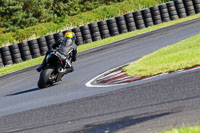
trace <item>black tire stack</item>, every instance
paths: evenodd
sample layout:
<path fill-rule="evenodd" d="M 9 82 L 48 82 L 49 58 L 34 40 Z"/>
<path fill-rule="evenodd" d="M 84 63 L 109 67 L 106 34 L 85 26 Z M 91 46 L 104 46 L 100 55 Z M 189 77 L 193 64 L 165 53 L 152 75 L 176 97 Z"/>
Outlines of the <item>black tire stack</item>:
<path fill-rule="evenodd" d="M 10 45 L 9 47 L 11 54 L 13 63 L 17 63 L 22 62 L 22 60 L 20 52 L 18 45 Z"/>
<path fill-rule="evenodd" d="M 136 28 L 138 29 L 142 29 L 146 27 L 145 26 L 143 18 L 141 11 L 137 11 L 133 13 L 134 19 L 136 24 Z"/>
<path fill-rule="evenodd" d="M 176 8 L 179 18 L 183 18 L 187 16 L 186 13 L 186 11 L 182 0 L 174 0 Z"/>
<path fill-rule="evenodd" d="M 200 0 L 193 0 L 195 11 L 196 13 L 200 13 Z"/>
<path fill-rule="evenodd" d="M 145 8 L 147 9 L 142 10 L 142 14 L 144 21 L 146 27 L 153 26 L 153 22 L 151 12 L 149 8 Z"/>
<path fill-rule="evenodd" d="M 107 22 L 109 30 L 110 35 L 113 36 L 119 35 L 119 32 L 116 20 L 115 18 L 110 18 L 112 19 L 108 19 Z"/>
<path fill-rule="evenodd" d="M 124 15 L 126 22 L 127 28 L 129 32 L 137 30 L 136 29 L 136 27 L 134 18 L 133 13 L 129 13 Z"/>
<path fill-rule="evenodd" d="M 110 37 L 110 35 L 108 27 L 106 20 L 102 21 L 99 21 L 98 24 L 101 36 L 102 40 L 103 39 Z"/>
<path fill-rule="evenodd" d="M 52 50 L 52 46 L 55 42 L 54 35 L 52 34 L 45 36 L 47 42 L 48 50 Z"/>
<path fill-rule="evenodd" d="M 120 34 L 127 33 L 128 31 L 126 24 L 126 23 L 125 19 L 123 15 L 116 17 L 116 21 L 118 26 L 118 29 Z"/>
<path fill-rule="evenodd" d="M 38 43 L 36 39 L 35 39 L 28 41 L 29 46 L 32 57 L 32 58 L 36 58 L 40 56 L 40 51 Z"/>
<path fill-rule="evenodd" d="M 187 16 L 194 15 L 195 13 L 194 4 L 193 6 L 193 1 L 191 0 L 184 0 L 183 2 L 185 7 Z"/>
<path fill-rule="evenodd" d="M 158 6 L 153 6 L 155 7 L 150 7 L 151 12 L 154 25 L 161 24 L 162 22 L 162 21 L 159 8 Z"/>
<path fill-rule="evenodd" d="M 22 42 L 18 44 L 22 59 L 24 61 L 32 59 L 31 53 L 27 42 Z"/>
<path fill-rule="evenodd" d="M 0 51 L 0 68 L 4 66 L 1 53 Z"/>
<path fill-rule="evenodd" d="M 171 20 L 175 20 L 178 19 L 178 15 L 176 9 L 174 1 L 170 1 L 172 2 L 168 2 L 167 5 L 168 10 L 169 14 Z"/>
<path fill-rule="evenodd" d="M 13 64 L 12 57 L 8 46 L 7 46 L 0 48 L 1 56 L 2 54 L 2 59 L 4 66 L 5 66 Z"/>
<path fill-rule="evenodd" d="M 82 45 L 83 44 L 83 40 L 81 31 L 79 27 L 75 28 L 74 29 L 73 27 L 72 32 L 74 32 L 76 36 L 76 41 L 74 42 L 78 45 Z"/>
<path fill-rule="evenodd" d="M 92 38 L 89 26 L 88 24 L 85 25 L 80 27 L 83 39 L 83 42 L 86 43 L 91 43 L 92 42 Z"/>
<path fill-rule="evenodd" d="M 64 38 L 64 36 L 62 32 L 60 32 L 53 34 L 54 36 L 55 42 L 59 40 Z"/>
<path fill-rule="evenodd" d="M 166 22 L 170 21 L 170 19 L 167 6 L 166 4 L 163 4 L 159 5 L 160 14 L 162 19 L 162 22 Z"/>
<path fill-rule="evenodd" d="M 91 33 L 92 41 L 96 41 L 101 40 L 101 36 L 100 31 L 98 25 L 98 23 L 96 22 L 92 23 L 90 23 L 89 26 Z"/>
<path fill-rule="evenodd" d="M 42 55 L 45 55 L 48 50 L 47 41 L 46 43 L 46 39 L 43 35 L 43 37 L 41 37 L 37 39 L 40 51 L 41 56 Z"/>

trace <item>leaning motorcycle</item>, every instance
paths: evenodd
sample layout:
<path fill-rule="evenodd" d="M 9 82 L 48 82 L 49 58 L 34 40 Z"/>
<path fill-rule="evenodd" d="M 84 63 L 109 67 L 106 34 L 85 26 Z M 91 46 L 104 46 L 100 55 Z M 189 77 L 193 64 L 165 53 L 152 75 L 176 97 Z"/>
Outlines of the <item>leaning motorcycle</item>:
<path fill-rule="evenodd" d="M 47 88 L 45 87 L 51 86 L 55 83 L 61 81 L 62 77 L 67 73 L 65 73 L 66 69 L 67 61 L 66 63 L 66 58 L 67 58 L 69 62 L 71 59 L 71 55 L 72 51 L 69 51 L 68 56 L 69 57 L 66 57 L 60 53 L 56 51 L 53 51 L 49 53 L 46 57 L 46 64 L 47 64 L 45 68 L 45 70 L 44 68 L 42 72 L 41 70 L 40 76 L 38 82 L 38 87 L 42 89 L 43 88 Z"/>

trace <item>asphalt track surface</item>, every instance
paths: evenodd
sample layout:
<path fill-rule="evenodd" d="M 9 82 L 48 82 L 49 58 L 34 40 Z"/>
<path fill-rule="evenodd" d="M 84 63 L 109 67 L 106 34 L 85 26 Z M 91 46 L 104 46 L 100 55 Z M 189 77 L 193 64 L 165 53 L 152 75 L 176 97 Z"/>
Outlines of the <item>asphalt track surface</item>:
<path fill-rule="evenodd" d="M 200 33 L 200 18 L 173 26 L 134 37 L 121 41 L 80 53 L 77 61 L 74 65 L 75 69 L 73 73 L 66 75 L 61 83 L 49 88 L 41 90 L 37 88 L 37 81 L 40 74 L 36 72 L 34 67 L 15 73 L 0 77 L 0 133 L 8 132 L 47 133 L 79 132 L 98 133 L 103 133 L 107 130 L 114 132 L 125 132 L 129 133 L 134 132 L 154 132 L 183 124 L 190 125 L 200 122 L 200 84 L 199 80 L 200 74 L 200 69 L 186 72 L 160 76 L 151 79 L 134 82 L 123 86 L 105 87 L 98 88 L 94 87 L 86 87 L 85 83 L 100 74 L 108 70 L 138 59 L 144 55 L 151 53 L 161 48 L 175 43 Z"/>

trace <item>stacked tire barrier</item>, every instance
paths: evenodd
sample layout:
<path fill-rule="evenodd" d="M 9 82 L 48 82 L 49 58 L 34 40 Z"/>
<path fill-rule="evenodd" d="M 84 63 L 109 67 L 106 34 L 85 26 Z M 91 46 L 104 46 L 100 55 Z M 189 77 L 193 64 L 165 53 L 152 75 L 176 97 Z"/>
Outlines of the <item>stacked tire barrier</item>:
<path fill-rule="evenodd" d="M 162 19 L 162 22 L 166 22 L 170 21 L 170 19 L 167 6 L 166 4 L 163 4 L 159 5 L 160 14 Z"/>
<path fill-rule="evenodd" d="M 0 52 L 0 67 L 3 67 L 4 66 L 1 54 Z"/>
<path fill-rule="evenodd" d="M 37 39 L 40 51 L 41 56 L 42 55 L 46 55 L 44 54 L 48 51 L 48 47 L 47 42 L 45 37 L 44 36 Z"/>
<path fill-rule="evenodd" d="M 89 24 L 89 26 L 91 33 L 92 41 L 96 41 L 101 40 L 101 36 L 98 24 L 99 23 L 96 22 Z"/>
<path fill-rule="evenodd" d="M 85 25 L 80 27 L 83 39 L 83 42 L 86 43 L 91 43 L 92 42 L 92 38 L 89 26 L 88 24 Z"/>
<path fill-rule="evenodd" d="M 48 50 L 52 50 L 52 45 L 56 42 L 54 38 L 54 36 L 55 35 L 51 34 L 46 36 L 45 37 L 47 41 Z"/>
<path fill-rule="evenodd" d="M 119 31 L 116 20 L 115 18 L 110 18 L 112 19 L 108 19 L 107 22 L 110 35 L 113 36 L 119 35 Z"/>
<path fill-rule="evenodd" d="M 11 54 L 13 63 L 18 63 L 22 61 L 22 60 L 20 52 L 18 45 L 10 45 L 9 47 Z"/>
<path fill-rule="evenodd" d="M 135 19 L 134 21 L 133 13 L 129 13 L 124 15 L 126 22 L 127 28 L 129 32 L 134 31 L 136 30 Z"/>
<path fill-rule="evenodd" d="M 148 8 L 143 10 L 142 11 L 142 15 L 144 19 L 144 22 L 146 27 L 153 26 L 153 21 L 150 9 Z"/>
<path fill-rule="evenodd" d="M 79 45 L 83 44 L 83 40 L 81 31 L 79 27 L 75 28 L 74 29 L 73 27 L 72 32 L 74 32 L 76 36 L 76 42 L 74 42 L 78 45 Z"/>
<path fill-rule="evenodd" d="M 36 39 L 28 41 L 29 46 L 32 57 L 32 58 L 36 58 L 40 56 L 40 51 L 38 43 Z"/>
<path fill-rule="evenodd" d="M 8 46 L 7 46 L 0 48 L 1 56 L 2 54 L 2 59 L 3 63 L 5 66 L 13 64 L 12 57 Z"/>
<path fill-rule="evenodd" d="M 134 18 L 136 26 L 137 29 L 141 29 L 145 28 L 145 25 L 144 20 L 142 14 L 142 12 L 141 11 L 137 11 L 133 13 Z"/>
<path fill-rule="evenodd" d="M 151 12 L 154 25 L 161 24 L 162 22 L 160 11 L 158 6 L 153 6 L 155 7 L 150 7 Z"/>
<path fill-rule="evenodd" d="M 101 36 L 102 40 L 103 39 L 110 37 L 109 29 L 107 23 L 107 21 L 105 20 L 103 21 L 99 21 L 98 24 Z"/>
<path fill-rule="evenodd" d="M 24 61 L 32 59 L 32 58 L 31 54 L 30 49 L 27 42 L 22 42 L 18 44 L 22 59 Z"/>
<path fill-rule="evenodd" d="M 168 2 L 167 5 L 168 10 L 169 14 L 171 20 L 175 20 L 178 19 L 178 15 L 176 9 L 174 1 L 170 1 L 172 2 Z"/>
<path fill-rule="evenodd" d="M 25 42 L 18 43 L 17 45 L 13 45 L 7 46 L 0 48 L 0 67 L 17 63 L 35 58 L 45 54 L 49 49 L 50 51 L 53 44 L 60 39 L 62 39 L 67 31 L 71 31 L 75 33 L 76 37 L 76 44 L 79 45 L 89 43 L 121 34 L 141 29 L 173 20 L 186 17 L 200 12 L 200 0 L 172 0 L 172 1 L 141 10 L 129 13 L 109 19 L 91 23 L 78 27 L 68 30 L 52 34 L 45 36 L 32 40 Z"/>
<path fill-rule="evenodd" d="M 122 15 L 117 17 L 116 16 L 116 20 L 118 27 L 120 35 L 121 34 L 129 32 L 128 31 L 126 24 L 125 18 L 124 15 Z"/>
<path fill-rule="evenodd" d="M 186 13 L 185 7 L 182 0 L 176 0 L 175 2 L 174 0 L 176 8 L 179 18 L 183 18 L 187 16 Z"/>
<path fill-rule="evenodd" d="M 193 0 L 193 2 L 195 10 L 196 13 L 200 13 L 200 0 Z"/>

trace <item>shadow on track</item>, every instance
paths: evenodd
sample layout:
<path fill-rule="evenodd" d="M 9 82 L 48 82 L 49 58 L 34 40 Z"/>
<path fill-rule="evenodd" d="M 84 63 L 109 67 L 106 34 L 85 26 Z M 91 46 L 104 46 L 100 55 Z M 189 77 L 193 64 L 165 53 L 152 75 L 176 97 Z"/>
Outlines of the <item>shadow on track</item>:
<path fill-rule="evenodd" d="M 159 117 L 163 117 L 177 112 L 162 112 L 164 113 L 152 114 L 138 117 L 133 116 L 129 116 L 121 118 L 122 119 L 114 120 L 114 121 L 103 124 L 86 125 L 83 130 L 80 130 L 80 132 L 89 133 L 103 133 L 107 131 L 112 132 L 117 131 L 126 127 L 127 127 L 148 121 L 159 118 Z M 75 133 L 74 131 L 73 133 Z"/>
<path fill-rule="evenodd" d="M 40 88 L 34 88 L 26 90 L 18 92 L 16 92 L 11 94 L 5 95 L 8 96 L 14 96 L 23 94 L 32 92 L 40 90 Z"/>

